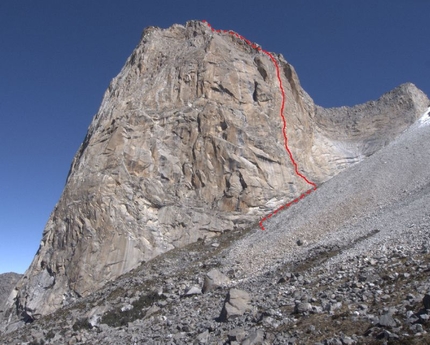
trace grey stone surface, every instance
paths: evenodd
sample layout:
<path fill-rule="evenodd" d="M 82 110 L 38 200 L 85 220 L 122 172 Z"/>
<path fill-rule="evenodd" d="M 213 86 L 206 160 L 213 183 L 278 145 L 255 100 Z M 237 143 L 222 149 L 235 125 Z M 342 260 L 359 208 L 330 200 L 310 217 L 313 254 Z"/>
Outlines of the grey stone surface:
<path fill-rule="evenodd" d="M 196 295 L 201 294 L 202 293 L 202 289 L 200 287 L 196 286 L 192 286 L 186 293 L 187 296 Z"/>
<path fill-rule="evenodd" d="M 204 284 L 202 289 L 203 293 L 209 292 L 210 291 L 217 287 L 223 286 L 227 286 L 230 282 L 230 279 L 225 275 L 221 273 L 218 269 L 214 268 L 207 273 L 204 279 Z"/>
<path fill-rule="evenodd" d="M 244 345 L 263 345 L 264 341 L 264 331 L 260 329 L 255 329 L 257 330 L 252 330 L 250 331 L 250 335 L 240 344 Z"/>
<path fill-rule="evenodd" d="M 306 302 L 297 302 L 295 306 L 295 313 L 301 313 L 310 312 L 308 311 L 312 310 L 312 305 L 310 303 Z"/>
<path fill-rule="evenodd" d="M 383 315 L 379 318 L 379 322 L 378 323 L 380 326 L 392 328 L 397 326 L 396 322 L 391 314 L 388 313 Z"/>
<path fill-rule="evenodd" d="M 227 321 L 232 318 L 240 316 L 251 309 L 250 302 L 250 296 L 248 292 L 242 290 L 236 289 L 230 289 L 225 301 L 223 308 L 219 317 L 220 321 Z"/>
<path fill-rule="evenodd" d="M 246 338 L 246 331 L 242 328 L 234 328 L 234 329 L 228 332 L 228 338 L 230 342 L 235 341 L 240 342 Z"/>

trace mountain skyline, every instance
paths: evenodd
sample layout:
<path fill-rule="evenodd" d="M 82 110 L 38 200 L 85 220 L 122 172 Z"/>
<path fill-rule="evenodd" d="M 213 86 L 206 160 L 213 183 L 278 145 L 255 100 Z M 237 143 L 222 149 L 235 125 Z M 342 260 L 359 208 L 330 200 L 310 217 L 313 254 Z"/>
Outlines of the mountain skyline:
<path fill-rule="evenodd" d="M 4 50 L 0 58 L 1 76 L 0 88 L 2 96 L 0 112 L 3 123 L 1 135 L 3 139 L 1 154 L 3 165 L 0 189 L 1 199 L 0 230 L 2 237 L 0 245 L 0 273 L 11 271 L 23 273 L 37 250 L 44 226 L 60 195 L 72 160 L 100 103 L 101 98 L 111 79 L 116 75 L 139 40 L 139 36 L 144 28 L 151 25 L 166 27 L 192 19 L 207 20 L 217 29 L 230 29 L 259 44 L 266 50 L 281 53 L 296 68 L 303 87 L 320 106 L 352 105 L 374 99 L 402 83 L 411 81 L 426 93 L 430 93 L 428 78 L 430 67 L 429 49 L 424 40 L 430 33 L 425 23 L 430 4 L 424 2 L 382 1 L 377 4 L 365 1 L 357 5 L 333 1 L 327 6 L 314 1 L 262 4 L 256 3 L 246 8 L 231 2 L 227 5 L 216 1 L 207 6 L 191 1 L 179 9 L 161 4 L 144 5 L 137 1 L 131 1 L 124 5 L 117 3 L 105 5 L 98 1 L 91 4 L 79 1 L 70 6 L 49 1 L 40 6 L 31 1 L 24 1 L 17 4 L 0 4 L 0 37 Z M 261 23 L 253 19 L 258 13 Z"/>

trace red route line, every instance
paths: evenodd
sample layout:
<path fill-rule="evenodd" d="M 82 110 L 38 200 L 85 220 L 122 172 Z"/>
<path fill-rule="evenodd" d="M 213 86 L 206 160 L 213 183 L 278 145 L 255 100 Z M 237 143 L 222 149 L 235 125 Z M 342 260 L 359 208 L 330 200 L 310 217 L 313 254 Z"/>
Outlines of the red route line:
<path fill-rule="evenodd" d="M 311 193 L 317 189 L 316 184 L 308 180 L 303 174 L 299 172 L 297 164 L 293 157 L 292 153 L 289 148 L 288 143 L 288 139 L 286 131 L 287 127 L 286 120 L 284 116 L 285 100 L 285 92 L 283 86 L 279 67 L 278 63 L 271 53 L 263 49 L 259 46 L 253 43 L 237 33 L 230 30 L 215 30 L 205 19 L 202 23 L 206 23 L 213 32 L 222 33 L 227 33 L 240 39 L 247 43 L 248 45 L 257 50 L 262 52 L 270 58 L 274 65 L 276 69 L 277 76 L 282 97 L 282 101 L 280 111 L 280 116 L 282 120 L 283 126 L 282 130 L 284 139 L 284 146 L 292 163 L 294 167 L 295 173 L 301 178 L 308 184 L 312 186 L 312 188 L 303 193 L 297 198 L 286 204 L 281 206 L 277 209 L 260 220 L 259 224 L 262 230 L 266 230 L 264 229 L 263 222 L 269 219 L 284 208 L 288 208 L 292 205 L 298 202 Z"/>

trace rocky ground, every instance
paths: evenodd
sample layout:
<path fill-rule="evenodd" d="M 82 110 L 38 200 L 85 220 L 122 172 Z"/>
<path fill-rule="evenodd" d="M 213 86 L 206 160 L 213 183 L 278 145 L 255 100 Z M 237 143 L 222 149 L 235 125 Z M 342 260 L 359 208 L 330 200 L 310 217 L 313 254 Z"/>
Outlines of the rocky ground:
<path fill-rule="evenodd" d="M 275 264 L 274 269 L 262 275 L 237 283 L 234 271 L 226 271 L 221 264 L 226 248 L 247 233 L 237 234 L 229 233 L 217 240 L 196 243 L 180 250 L 176 250 L 150 261 L 91 296 L 0 338 L 3 344 L 261 344 L 424 344 L 429 342 L 430 288 L 430 213 L 422 216 L 419 224 L 405 229 L 401 238 L 375 231 L 342 246 L 316 246 L 309 250 L 307 255 L 298 260 Z M 384 244 L 380 246 L 373 245 L 381 239 Z M 358 248 L 356 255 L 351 248 Z"/>

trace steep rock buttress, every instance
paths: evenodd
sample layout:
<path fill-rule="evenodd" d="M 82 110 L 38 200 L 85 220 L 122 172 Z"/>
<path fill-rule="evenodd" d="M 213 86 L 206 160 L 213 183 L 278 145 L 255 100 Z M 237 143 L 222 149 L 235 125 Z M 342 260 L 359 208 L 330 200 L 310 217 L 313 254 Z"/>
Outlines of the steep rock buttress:
<path fill-rule="evenodd" d="M 90 293 L 139 264 L 173 248 L 207 237 L 249 226 L 270 211 L 303 193 L 309 186 L 296 175 L 284 147 L 280 114 L 281 96 L 274 63 L 267 56 L 233 35 L 213 32 L 204 22 L 190 21 L 185 26 L 175 25 L 167 29 L 151 27 L 144 31 L 140 42 L 117 77 L 113 79 L 73 161 L 63 193 L 46 225 L 39 249 L 31 265 L 9 299 L 9 321 L 17 316 L 29 319 L 49 313 L 75 299 Z M 317 183 L 321 183 L 376 151 L 414 122 L 429 100 L 411 84 L 401 86 L 393 95 L 387 94 L 375 102 L 352 108 L 325 109 L 315 106 L 311 98 L 301 87 L 293 67 L 280 55 L 273 54 L 279 65 L 286 98 L 285 116 L 290 147 L 301 172 Z"/>

